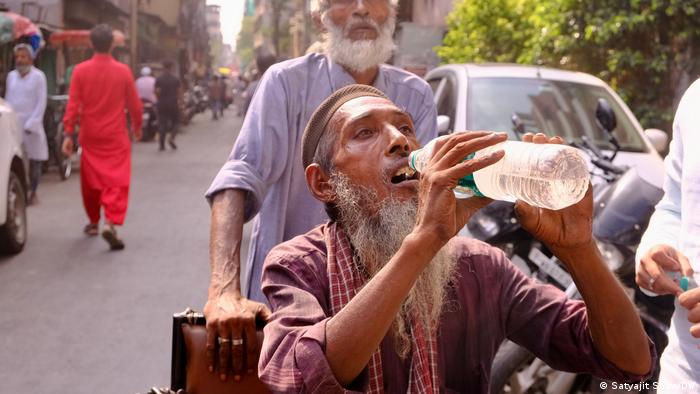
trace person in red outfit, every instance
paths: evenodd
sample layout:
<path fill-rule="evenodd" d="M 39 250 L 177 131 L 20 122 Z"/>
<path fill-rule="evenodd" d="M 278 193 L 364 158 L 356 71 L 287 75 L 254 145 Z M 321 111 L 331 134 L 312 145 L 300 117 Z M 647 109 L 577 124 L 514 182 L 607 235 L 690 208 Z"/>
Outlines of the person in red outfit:
<path fill-rule="evenodd" d="M 127 66 L 114 60 L 110 53 L 113 46 L 114 37 L 111 27 L 103 24 L 92 29 L 90 37 L 95 54 L 91 59 L 77 65 L 73 73 L 64 123 L 64 129 L 67 136 L 72 136 L 78 122 L 80 123 L 79 141 L 82 147 L 81 164 L 81 188 L 84 206 L 90 222 L 85 228 L 85 233 L 91 236 L 97 236 L 100 217 L 100 209 L 104 210 L 105 221 L 101 235 L 109 244 L 112 250 L 124 249 L 124 243 L 117 234 L 115 226 L 123 225 L 127 210 L 131 163 L 131 145 L 123 109 L 128 109 L 135 138 L 141 139 L 142 105 L 135 88 L 135 83 L 131 72 Z M 74 148 L 72 138 L 66 138 L 63 145 L 64 154 L 70 155 Z"/>

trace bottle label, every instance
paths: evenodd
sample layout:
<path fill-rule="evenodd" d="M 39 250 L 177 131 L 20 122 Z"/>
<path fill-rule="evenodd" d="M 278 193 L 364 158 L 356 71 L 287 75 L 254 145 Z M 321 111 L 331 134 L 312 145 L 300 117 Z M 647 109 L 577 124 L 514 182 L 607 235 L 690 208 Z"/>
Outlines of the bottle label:
<path fill-rule="evenodd" d="M 474 179 L 473 174 L 469 174 L 458 181 L 458 188 L 460 189 L 458 192 L 466 197 L 470 197 L 474 196 L 479 197 L 485 197 L 478 188 Z M 463 161 L 469 160 L 474 158 L 475 154 L 474 152 L 468 156 Z"/>
<path fill-rule="evenodd" d="M 474 179 L 473 173 L 469 175 L 460 179 L 455 190 L 455 194 L 460 198 L 467 198 L 475 196 L 480 197 L 485 197 L 478 188 Z M 410 153 L 408 166 L 414 170 L 420 172 L 423 170 L 425 163 L 421 161 L 422 155 L 426 154 L 423 148 Z M 472 159 L 475 157 L 475 153 L 472 153 L 463 160 L 464 161 Z M 417 159 L 419 163 L 416 163 Z"/>

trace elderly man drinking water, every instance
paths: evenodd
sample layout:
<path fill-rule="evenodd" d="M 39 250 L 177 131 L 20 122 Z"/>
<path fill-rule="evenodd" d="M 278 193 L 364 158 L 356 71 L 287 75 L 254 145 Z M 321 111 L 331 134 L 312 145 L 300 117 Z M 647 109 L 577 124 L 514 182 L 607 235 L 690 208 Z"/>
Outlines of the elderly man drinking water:
<path fill-rule="evenodd" d="M 555 287 L 539 284 L 519 271 L 500 250 L 472 239 L 455 237 L 472 214 L 491 201 L 483 198 L 456 199 L 453 190 L 459 179 L 502 159 L 502 150 L 478 159 L 462 160 L 473 152 L 506 140 L 505 134 L 480 131 L 453 134 L 440 140 L 426 170 L 420 176 L 407 170 L 408 153 L 419 147 L 411 118 L 381 92 L 369 86 L 351 85 L 328 97 L 313 114 L 303 136 L 302 155 L 308 187 L 315 198 L 324 203 L 331 221 L 274 248 L 264 262 L 262 286 L 273 312 L 267 327 L 259 367 L 261 379 L 275 392 L 340 392 L 344 391 L 432 393 L 439 392 L 488 392 L 490 367 L 500 343 L 507 338 L 523 346 L 556 369 L 590 374 L 615 381 L 640 381 L 650 374 L 656 354 L 633 305 L 604 263 L 591 234 L 592 200 L 590 190 L 581 202 L 558 212 L 517 203 L 516 209 L 524 228 L 549 247 L 570 271 L 584 301 L 571 300 Z M 529 134 L 523 139 L 536 143 L 562 143 L 561 139 Z"/>

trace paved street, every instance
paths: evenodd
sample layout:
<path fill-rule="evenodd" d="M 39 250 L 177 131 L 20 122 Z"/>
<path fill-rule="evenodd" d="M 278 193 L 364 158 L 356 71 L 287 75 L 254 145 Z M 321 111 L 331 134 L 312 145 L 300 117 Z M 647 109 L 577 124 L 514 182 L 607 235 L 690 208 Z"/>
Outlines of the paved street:
<path fill-rule="evenodd" d="M 134 146 L 130 205 L 126 223 L 121 232 L 127 246 L 124 252 L 110 252 L 102 238 L 87 238 L 81 233 L 86 220 L 80 197 L 78 174 L 74 174 L 67 182 L 60 182 L 55 171 L 45 175 L 39 190 L 40 205 L 29 208 L 29 240 L 26 249 L 17 257 L 0 257 L 0 330 L 2 334 L 0 356 L 0 380 L 2 393 L 127 393 L 146 392 L 152 386 L 168 386 L 170 376 L 171 314 L 188 306 L 201 311 L 205 300 L 209 275 L 208 260 L 209 209 L 202 195 L 227 156 L 240 127 L 241 120 L 229 109 L 222 121 L 211 122 L 209 113 L 197 115 L 192 123 L 179 135 L 179 151 L 158 152 L 156 143 L 139 143 Z"/>

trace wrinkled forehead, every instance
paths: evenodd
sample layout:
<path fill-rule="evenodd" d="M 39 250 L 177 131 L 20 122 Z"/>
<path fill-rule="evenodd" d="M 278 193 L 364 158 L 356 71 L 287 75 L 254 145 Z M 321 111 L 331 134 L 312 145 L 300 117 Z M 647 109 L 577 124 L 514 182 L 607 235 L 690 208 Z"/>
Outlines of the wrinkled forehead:
<path fill-rule="evenodd" d="M 323 11 L 328 8 L 331 4 L 333 0 L 310 0 L 309 4 L 309 8 L 312 13 L 317 12 Z M 398 7 L 398 0 L 383 0 L 384 2 L 393 7 Z M 348 0 L 344 0 L 344 2 L 348 2 Z M 356 1 L 357 0 L 353 0 L 349 2 Z M 382 0 L 374 0 L 377 1 L 382 1 Z"/>
<path fill-rule="evenodd" d="M 335 113 L 331 119 L 334 122 L 344 120 L 347 122 L 359 119 L 371 117 L 378 119 L 382 119 L 384 115 L 388 116 L 393 115 L 403 115 L 408 116 L 408 114 L 397 106 L 389 99 L 378 97 L 359 97 L 348 101 L 341 106 Z"/>

